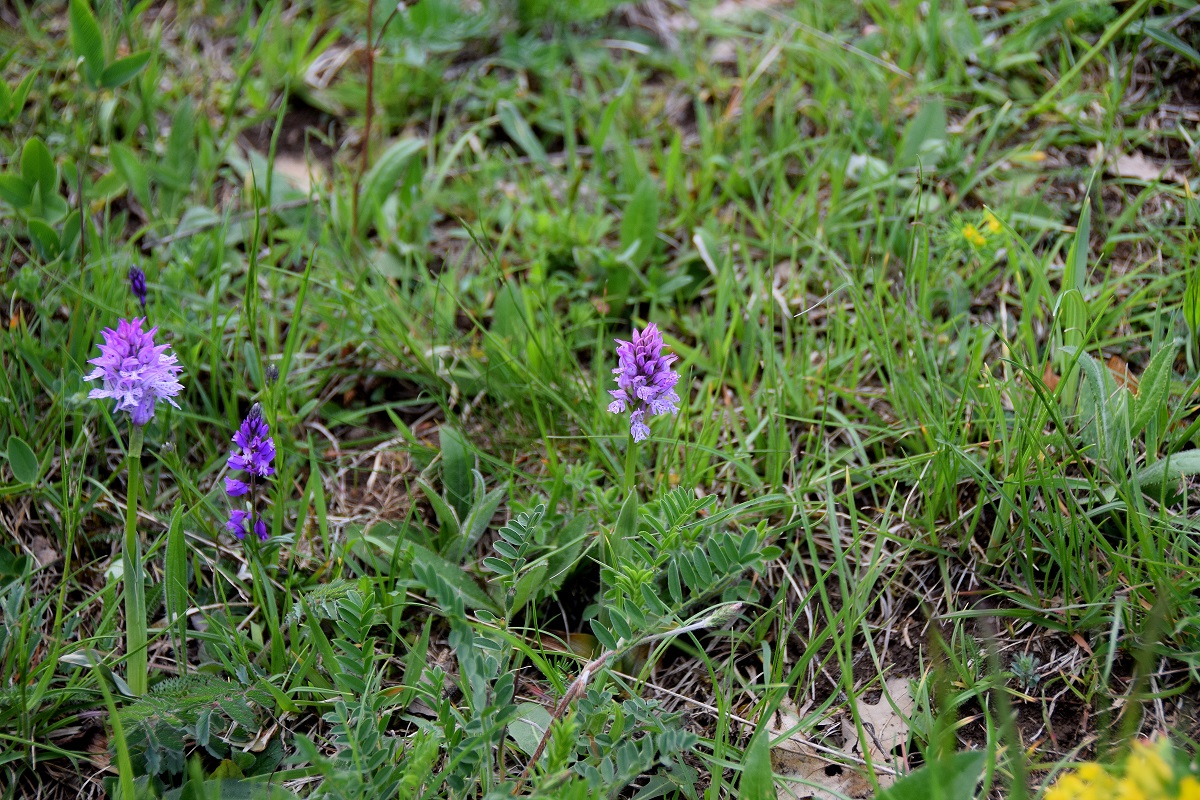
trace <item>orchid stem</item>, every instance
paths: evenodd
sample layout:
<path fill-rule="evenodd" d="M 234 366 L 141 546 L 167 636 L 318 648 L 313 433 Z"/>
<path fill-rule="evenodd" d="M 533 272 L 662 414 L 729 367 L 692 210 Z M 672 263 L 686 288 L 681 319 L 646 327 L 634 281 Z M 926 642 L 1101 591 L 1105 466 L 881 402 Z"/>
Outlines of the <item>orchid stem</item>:
<path fill-rule="evenodd" d="M 134 696 L 146 694 L 148 684 L 147 636 L 143 570 L 139 538 L 137 534 L 137 511 L 142 480 L 140 460 L 143 443 L 143 425 L 131 425 L 127 459 L 127 500 L 123 555 L 124 606 L 126 631 L 126 681 Z"/>
<path fill-rule="evenodd" d="M 637 454 L 638 444 L 630 434 L 625 455 L 623 485 L 626 494 L 636 490 L 635 469 L 637 461 Z"/>

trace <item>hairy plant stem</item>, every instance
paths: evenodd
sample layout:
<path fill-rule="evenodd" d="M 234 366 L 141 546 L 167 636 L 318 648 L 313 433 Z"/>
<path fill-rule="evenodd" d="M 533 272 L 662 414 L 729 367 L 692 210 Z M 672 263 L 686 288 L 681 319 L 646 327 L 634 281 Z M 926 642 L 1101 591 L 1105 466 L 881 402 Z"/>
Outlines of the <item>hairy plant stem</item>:
<path fill-rule="evenodd" d="M 148 683 L 147 640 L 143 569 L 139 539 L 137 533 L 137 511 L 142 478 L 140 464 L 143 441 L 143 426 L 132 424 L 127 453 L 127 500 L 123 554 L 124 607 L 126 632 L 126 681 L 134 695 L 146 694 Z"/>

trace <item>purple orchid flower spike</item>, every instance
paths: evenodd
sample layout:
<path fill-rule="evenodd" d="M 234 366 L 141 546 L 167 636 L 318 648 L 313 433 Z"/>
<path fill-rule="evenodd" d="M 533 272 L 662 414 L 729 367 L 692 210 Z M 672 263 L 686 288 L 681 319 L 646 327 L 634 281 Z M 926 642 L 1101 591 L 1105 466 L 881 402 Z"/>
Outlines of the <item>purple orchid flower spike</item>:
<path fill-rule="evenodd" d="M 175 407 L 179 407 L 173 398 L 181 392 L 183 387 L 176 378 L 183 370 L 166 344 L 156 345 L 154 339 L 157 327 L 143 332 L 144 317 L 131 320 L 120 319 L 116 329 L 105 328 L 102 332 L 104 343 L 99 346 L 101 355 L 88 361 L 97 368 L 83 378 L 88 381 L 100 380 L 102 386 L 89 392 L 89 397 L 95 399 L 115 399 L 117 411 L 128 411 L 133 425 L 144 426 L 153 418 L 157 401 L 165 400 Z"/>
<path fill-rule="evenodd" d="M 650 323 L 640 332 L 635 329 L 631 341 L 615 340 L 617 344 L 618 366 L 613 371 L 619 389 L 608 391 L 614 399 L 607 408 L 611 413 L 621 413 L 630 408 L 630 430 L 635 442 L 640 442 L 649 436 L 650 432 L 646 416 L 677 413 L 680 399 L 674 388 L 679 379 L 671 366 L 678 356 L 663 354 L 664 343 L 661 334 L 654 323 Z"/>

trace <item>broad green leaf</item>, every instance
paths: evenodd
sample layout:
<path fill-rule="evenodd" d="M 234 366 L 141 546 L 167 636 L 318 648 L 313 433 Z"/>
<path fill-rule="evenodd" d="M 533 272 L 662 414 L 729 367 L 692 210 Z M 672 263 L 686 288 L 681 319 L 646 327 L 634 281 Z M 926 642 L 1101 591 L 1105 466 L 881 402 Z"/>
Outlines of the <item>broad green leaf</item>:
<path fill-rule="evenodd" d="M 98 23 L 87 0 L 70 0 L 69 13 L 70 41 L 76 56 L 84 59 L 88 80 L 94 84 L 98 82 L 105 68 L 104 39 Z"/>
<path fill-rule="evenodd" d="M 1186 287 L 1183 308 L 1185 320 L 1194 339 L 1200 335 L 1200 264 L 1189 275 Z"/>
<path fill-rule="evenodd" d="M 147 170 L 133 150 L 121 143 L 112 143 L 110 151 L 115 169 L 124 179 L 137 200 L 141 203 L 148 213 L 152 211 L 150 196 L 150 189 L 149 176 Z"/>
<path fill-rule="evenodd" d="M 187 551 L 186 536 L 182 524 L 183 508 L 180 502 L 176 501 L 168 528 L 164 562 L 164 590 L 168 627 L 172 628 L 176 639 L 176 647 L 180 648 L 179 652 L 185 652 L 186 642 L 186 612 L 188 604 L 187 579 Z"/>
<path fill-rule="evenodd" d="M 69 258 L 75 253 L 85 226 L 89 229 L 90 234 L 89 241 L 93 241 L 95 234 L 90 218 L 85 218 L 81 226 L 80 211 L 75 210 L 64 218 L 61 228 L 61 252 Z"/>
<path fill-rule="evenodd" d="M 509 281 L 500 288 L 493 304 L 490 331 L 495 337 L 510 345 L 510 350 L 526 341 L 529 329 L 528 316 L 525 312 L 525 294 L 521 286 L 514 281 Z"/>
<path fill-rule="evenodd" d="M 597 619 L 593 619 L 589 622 L 595 638 L 606 650 L 617 650 L 617 637 L 610 631 Z"/>
<path fill-rule="evenodd" d="M 547 571 L 547 565 L 543 563 L 531 569 L 522 576 L 515 585 L 510 603 L 510 616 L 515 614 L 522 609 L 544 584 Z"/>
<path fill-rule="evenodd" d="M 45 261 L 51 261 L 58 257 L 61 251 L 61 242 L 57 232 L 47 223 L 43 220 L 38 218 L 30 218 L 27 223 L 28 231 L 40 254 Z"/>
<path fill-rule="evenodd" d="M 63 197 L 57 193 L 42 196 L 39 189 L 35 194 L 41 202 L 35 205 L 35 209 L 42 218 L 49 224 L 57 223 L 66 216 L 70 209 Z"/>
<path fill-rule="evenodd" d="M 379 157 L 364 176 L 360 213 L 360 220 L 370 220 L 375 210 L 395 191 L 400 178 L 412 159 L 422 152 L 425 142 L 420 138 L 411 137 L 398 140 L 387 148 Z"/>
<path fill-rule="evenodd" d="M 7 457 L 15 479 L 22 484 L 32 484 L 38 479 L 40 468 L 39 462 L 33 450 L 26 442 L 16 435 L 11 435 L 8 440 L 7 447 Z"/>
<path fill-rule="evenodd" d="M 197 158 L 194 108 L 190 100 L 184 100 L 179 106 L 172 120 L 170 133 L 168 139 L 163 172 L 171 176 L 170 187 L 176 191 L 185 192 L 191 188 L 195 164 Z"/>
<path fill-rule="evenodd" d="M 304 609 L 304 622 L 310 634 L 305 638 L 314 643 L 316 650 L 321 656 L 325 668 L 331 676 L 340 676 L 344 670 L 336 655 L 328 638 L 320 625 L 320 621 L 308 606 L 307 602 L 301 597 L 301 603 Z"/>
<path fill-rule="evenodd" d="M 636 491 L 631 491 L 622 505 L 617 518 L 609 546 L 615 559 L 623 556 L 627 547 L 626 543 L 633 541 L 637 537 L 638 529 L 638 509 L 639 503 Z M 609 563 L 616 563 L 615 560 Z"/>
<path fill-rule="evenodd" d="M 460 560 L 476 542 L 487 528 L 506 492 L 505 487 L 499 487 L 480 497 L 477 503 L 473 505 L 462 522 L 459 534 L 458 552 Z"/>
<path fill-rule="evenodd" d="M 21 82 L 15 91 L 11 93 L 10 121 L 16 119 L 20 115 L 22 111 L 36 75 L 38 71 L 34 70 L 29 73 Z"/>
<path fill-rule="evenodd" d="M 529 158 L 540 164 L 545 164 L 547 160 L 547 155 L 540 141 L 536 136 L 528 122 L 513 103 L 507 100 L 502 100 L 497 103 L 497 108 L 501 126 L 507 134 Z"/>
<path fill-rule="evenodd" d="M 658 189 L 652 178 L 645 178 L 637 186 L 625 208 L 620 227 L 620 249 L 628 254 L 629 262 L 636 266 L 641 266 L 653 254 L 657 241 L 659 216 L 658 201 Z"/>
<path fill-rule="evenodd" d="M 546 556 L 547 572 L 546 579 L 540 588 L 540 597 L 545 598 L 557 591 L 578 562 L 589 539 L 588 528 L 591 522 L 590 515 L 582 513 L 563 526 L 556 536 L 557 549 Z"/>
<path fill-rule="evenodd" d="M 1193 449 L 1174 454 L 1159 460 L 1141 469 L 1135 476 L 1135 481 L 1143 491 L 1152 495 L 1160 493 L 1164 483 L 1169 481 L 1177 484 L 1182 477 L 1200 474 L 1200 450 Z M 1174 494 L 1177 488 L 1168 486 L 1168 494 Z"/>
<path fill-rule="evenodd" d="M 432 507 L 438 520 L 442 535 L 438 544 L 439 551 L 446 551 L 448 543 L 456 539 L 461 528 L 461 524 L 457 513 L 453 508 L 435 489 L 422 479 L 418 479 L 418 485 L 422 490 Z"/>
<path fill-rule="evenodd" d="M 1144 372 L 1140 382 L 1134 415 L 1131 424 L 1130 437 L 1137 437 L 1157 412 L 1164 407 L 1167 401 L 1172 374 L 1172 367 L 1177 349 L 1177 345 L 1173 342 L 1160 348 L 1151 359 Z"/>
<path fill-rule="evenodd" d="M 1088 317 L 1087 305 L 1081 293 L 1074 289 L 1066 289 L 1061 293 L 1056 302 L 1054 312 L 1054 323 L 1057 328 L 1061 346 L 1056 349 L 1054 355 L 1055 363 L 1062 377 L 1062 382 L 1057 391 L 1064 408 L 1074 408 L 1080 376 L 1075 365 L 1075 354 L 1081 350 L 1086 336 Z"/>
<path fill-rule="evenodd" d="M 775 800 L 778 796 L 774 781 L 770 753 L 770 735 L 766 725 L 760 725 L 756 733 L 751 740 L 746 750 L 742 766 L 742 775 L 739 785 L 738 800 Z"/>
<path fill-rule="evenodd" d="M 21 209 L 26 208 L 32 200 L 32 185 L 24 180 L 19 174 L 0 174 L 0 199 L 14 208 Z"/>
<path fill-rule="evenodd" d="M 986 752 L 973 750 L 955 753 L 943 761 L 931 763 L 902 778 L 878 796 L 878 800 L 973 800 L 978 782 L 982 776 L 987 759 Z"/>
<path fill-rule="evenodd" d="M 473 462 L 467 441 L 461 432 L 448 425 L 443 425 L 439 431 L 439 441 L 442 459 L 442 477 L 447 499 L 456 511 L 459 520 L 464 520 L 471 506 L 471 472 Z"/>
<path fill-rule="evenodd" d="M 104 68 L 99 80 L 100 85 L 104 88 L 112 89 L 123 85 L 131 80 L 145 68 L 150 58 L 150 51 L 141 51 L 115 61 Z"/>
<path fill-rule="evenodd" d="M 926 169 L 936 166 L 944 155 L 947 138 L 947 127 L 944 103 L 940 97 L 935 97 L 925 104 L 907 125 L 899 147 L 897 165 L 902 168 L 911 167 L 919 164 Z"/>
<path fill-rule="evenodd" d="M 401 683 L 402 688 L 398 708 L 406 709 L 416 695 L 416 688 L 427 665 L 428 648 L 433 621 L 433 616 L 427 616 L 423 627 L 421 635 L 404 658 L 404 671 Z"/>
<path fill-rule="evenodd" d="M 34 137 L 27 142 L 22 152 L 21 165 L 21 174 L 27 184 L 39 187 L 43 198 L 51 196 L 57 192 L 58 179 L 57 170 L 52 155 L 44 143 L 38 138 Z"/>
<path fill-rule="evenodd" d="M 632 628 L 628 620 L 616 608 L 608 607 L 609 624 L 612 630 L 619 638 L 618 645 L 623 644 L 627 646 L 631 644 L 633 639 L 633 633 Z"/>
<path fill-rule="evenodd" d="M 1120 449 L 1114 447 L 1114 418 L 1113 409 L 1110 405 L 1110 380 L 1106 371 L 1097 360 L 1085 353 L 1079 356 L 1078 363 L 1084 375 L 1084 386 L 1080 396 L 1080 412 L 1085 430 L 1094 430 L 1094 443 L 1097 447 L 1097 459 L 1110 468 L 1116 465 L 1109 463 Z"/>
<path fill-rule="evenodd" d="M 1064 290 L 1074 289 L 1082 292 L 1086 284 L 1090 246 L 1091 200 L 1089 196 L 1084 201 L 1075 235 L 1067 256 L 1062 284 Z"/>
<path fill-rule="evenodd" d="M 532 756 L 543 736 L 550 726 L 552 719 L 550 714 L 541 704 L 533 702 L 524 702 L 517 706 L 518 718 L 508 726 L 508 732 L 519 749 L 527 756 Z"/>

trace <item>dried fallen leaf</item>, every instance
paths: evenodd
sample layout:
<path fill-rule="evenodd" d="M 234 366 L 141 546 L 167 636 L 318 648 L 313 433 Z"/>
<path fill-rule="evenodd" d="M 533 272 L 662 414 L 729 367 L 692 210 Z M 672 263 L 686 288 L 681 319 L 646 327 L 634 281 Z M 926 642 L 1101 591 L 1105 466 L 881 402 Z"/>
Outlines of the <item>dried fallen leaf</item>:
<path fill-rule="evenodd" d="M 1153 161 L 1145 155 L 1136 152 L 1132 154 L 1123 154 L 1112 157 L 1110 153 L 1105 165 L 1108 173 L 1116 177 L 1147 181 L 1179 181 L 1179 176 L 1173 167 Z M 1094 165 L 1105 156 L 1103 148 L 1098 146 L 1089 152 L 1089 161 Z"/>
<path fill-rule="evenodd" d="M 261 728 L 253 739 L 243 748 L 243 752 L 249 752 L 258 753 L 264 751 L 268 744 L 278 730 L 279 726 L 276 722 L 265 728 Z"/>
<path fill-rule="evenodd" d="M 872 795 L 872 787 L 865 777 L 853 769 L 821 756 L 803 740 L 800 730 L 800 719 L 795 707 L 789 700 L 785 700 L 769 722 L 768 727 L 772 740 L 787 736 L 773 747 L 771 753 L 772 770 L 785 779 L 780 784 L 779 797 L 783 800 L 840 800 L 844 798 L 866 798 Z"/>
<path fill-rule="evenodd" d="M 1111 171 L 1120 177 L 1149 181 L 1159 180 L 1160 176 L 1164 180 L 1175 180 L 1175 173 L 1172 167 L 1155 163 L 1141 154 L 1123 155 L 1116 158 Z"/>
<path fill-rule="evenodd" d="M 111 763 L 112 759 L 109 753 L 107 736 L 101 731 L 96 731 L 89 740 L 85 748 L 88 759 L 98 770 L 108 770 L 112 768 Z"/>
<path fill-rule="evenodd" d="M 843 733 L 847 746 L 847 751 L 852 753 L 869 754 L 871 762 L 898 771 L 897 754 L 906 743 L 909 731 L 907 720 L 912 714 L 915 704 L 906 678 L 892 677 L 885 682 L 884 690 L 877 702 L 873 704 L 859 702 L 857 706 L 858 715 L 867 738 L 866 749 L 858 739 L 857 729 L 852 719 L 843 718 Z M 890 785 L 895 779 L 893 775 L 879 771 L 876 776 L 881 788 Z"/>
<path fill-rule="evenodd" d="M 1107 360 L 1107 367 L 1118 386 L 1122 386 L 1128 389 L 1132 392 L 1136 393 L 1138 388 L 1138 379 L 1133 376 L 1128 363 L 1118 356 L 1114 355 Z"/>
<path fill-rule="evenodd" d="M 722 20 L 727 20 L 750 15 L 758 12 L 765 11 L 782 4 L 782 0 L 723 0 L 711 9 L 710 13 L 713 19 Z"/>
<path fill-rule="evenodd" d="M 30 550 L 39 567 L 44 567 L 58 560 L 60 556 L 58 551 L 51 540 L 45 537 L 39 536 L 34 536 L 31 541 Z"/>
<path fill-rule="evenodd" d="M 295 156 L 284 154 L 278 154 L 274 163 L 275 172 L 301 192 L 308 193 L 314 185 L 324 185 L 326 181 L 323 171 L 320 165 Z"/>
<path fill-rule="evenodd" d="M 1051 364 L 1047 363 L 1043 376 L 1043 382 L 1050 391 L 1054 391 L 1057 387 L 1060 381 L 1059 377 L 1054 371 Z"/>

